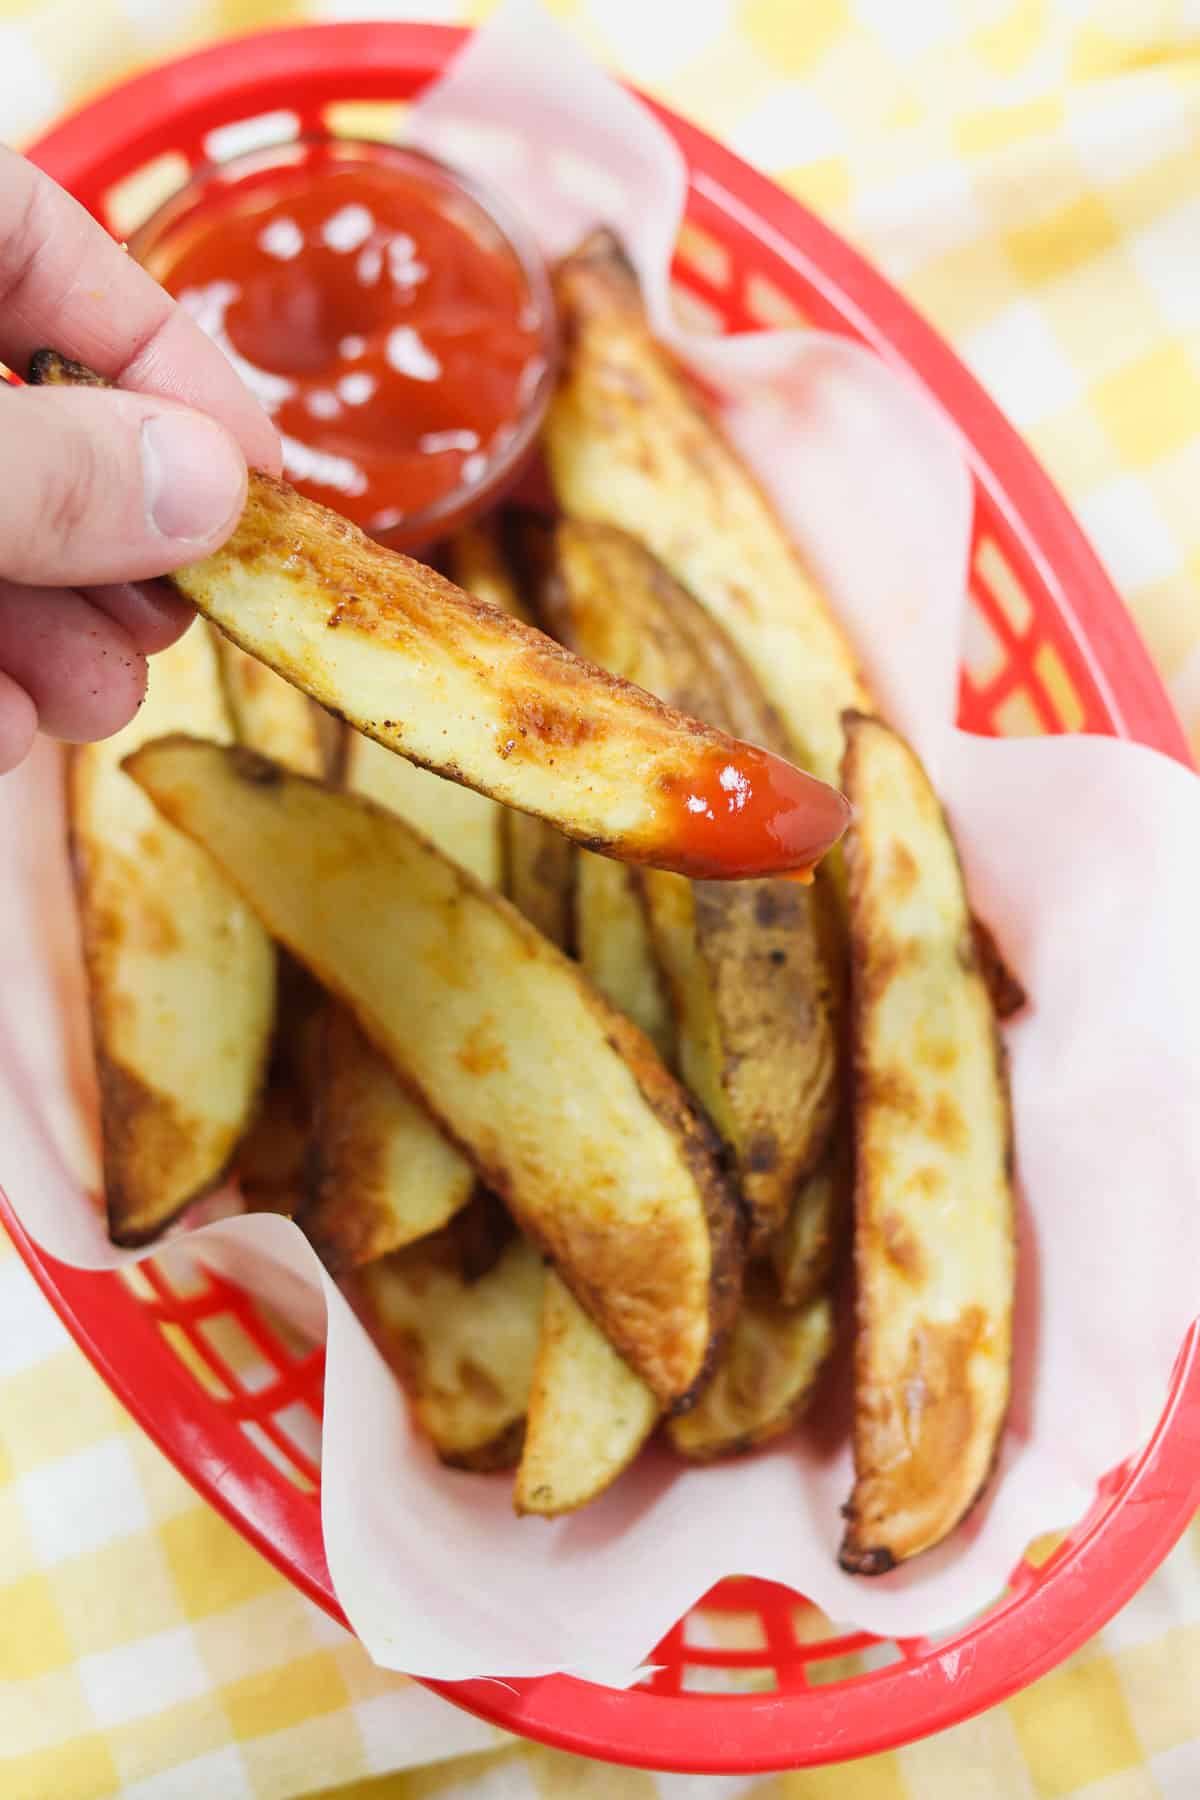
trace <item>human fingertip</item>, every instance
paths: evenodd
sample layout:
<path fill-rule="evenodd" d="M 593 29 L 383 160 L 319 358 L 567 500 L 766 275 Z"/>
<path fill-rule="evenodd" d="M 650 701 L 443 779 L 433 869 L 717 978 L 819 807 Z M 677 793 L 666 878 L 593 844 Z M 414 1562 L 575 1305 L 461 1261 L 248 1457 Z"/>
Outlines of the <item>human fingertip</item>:
<path fill-rule="evenodd" d="M 147 417 L 140 428 L 146 513 L 150 523 L 163 539 L 196 547 L 221 543 L 238 519 L 245 500 L 247 477 L 245 461 L 231 434 L 214 420 L 191 410 L 173 409 Z"/>
<path fill-rule="evenodd" d="M 9 773 L 23 762 L 32 748 L 37 734 L 39 721 L 36 705 L 27 691 L 9 675 L 0 670 L 0 774 Z"/>
<path fill-rule="evenodd" d="M 109 584 L 83 589 L 85 598 L 121 626 L 129 635 L 136 649 L 146 656 L 166 650 L 181 637 L 195 617 L 194 608 L 164 582 L 150 580 L 133 583 Z"/>

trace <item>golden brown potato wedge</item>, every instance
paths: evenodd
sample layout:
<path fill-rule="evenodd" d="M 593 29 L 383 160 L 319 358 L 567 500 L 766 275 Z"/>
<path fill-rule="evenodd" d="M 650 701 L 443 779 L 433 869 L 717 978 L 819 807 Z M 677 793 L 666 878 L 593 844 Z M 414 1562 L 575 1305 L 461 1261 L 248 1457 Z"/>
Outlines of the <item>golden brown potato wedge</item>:
<path fill-rule="evenodd" d="M 840 1561 L 851 1573 L 876 1574 L 942 1541 L 981 1493 L 993 1465 L 1009 1399 L 1014 1263 L 1011 1131 L 1007 1079 L 992 1000 L 980 965 L 954 841 L 926 775 L 912 750 L 876 718 L 848 715 L 845 777 L 857 817 L 847 841 L 856 1137 L 855 1252 L 858 1292 L 854 1423 L 855 1483 Z"/>
<path fill-rule="evenodd" d="M 324 997 L 307 972 L 283 951 L 278 951 L 276 1016 L 262 1102 L 235 1154 L 237 1181 L 248 1209 L 255 1211 L 269 1210 L 293 1217 L 302 1206 L 305 1193 L 316 1096 L 319 1090 Z"/>
<path fill-rule="evenodd" d="M 769 1257 L 780 1298 L 786 1306 L 802 1306 L 827 1285 L 840 1244 L 844 1238 L 849 1209 L 852 1161 L 846 1135 L 851 1127 L 840 1122 L 819 1164 L 798 1186 L 787 1217 L 769 1244 Z"/>
<path fill-rule="evenodd" d="M 418 1424 L 431 1441 L 442 1462 L 480 1472 L 513 1467 L 519 1459 L 541 1318 L 542 1262 L 537 1252 L 521 1236 L 512 1238 L 488 1271 L 473 1280 L 464 1274 L 453 1232 L 446 1231 L 368 1265 L 355 1277 L 349 1291 L 380 1350 L 401 1381 Z"/>
<path fill-rule="evenodd" d="M 501 811 L 505 869 L 503 891 L 531 923 L 556 945 L 569 952 L 573 947 L 572 903 L 575 847 L 572 841 L 542 818 L 508 808 Z M 520 540 L 527 537 L 532 523 L 509 515 L 492 518 L 459 531 L 446 547 L 446 567 L 452 579 L 464 590 L 531 626 L 540 623 L 530 606 L 528 560 L 518 554 Z"/>
<path fill-rule="evenodd" d="M 484 889 L 399 820 L 360 799 L 295 776 L 248 754 L 174 736 L 140 751 L 127 766 L 164 815 L 206 848 L 279 940 L 352 1009 L 361 1027 L 474 1162 L 477 1172 L 552 1259 L 577 1298 L 665 1405 L 686 1403 L 717 1351 L 737 1301 L 740 1256 L 737 1211 L 710 1130 L 639 1031 L 605 1002 L 575 967 L 506 903 Z"/>
<path fill-rule="evenodd" d="M 432 571 L 368 540 L 348 522 L 265 476 L 252 473 L 248 502 L 238 529 L 220 552 L 172 577 L 178 589 L 229 636 L 357 728 L 411 760 L 518 809 L 539 815 L 585 845 L 656 865 L 691 868 L 707 856 L 721 857 L 724 841 L 684 815 L 681 793 L 692 784 L 696 768 L 760 767 L 754 754 L 724 733 L 703 728 L 633 688 L 582 664 L 540 634 L 467 596 Z M 794 866 L 817 860 L 844 829 L 845 811 L 834 791 L 775 761 L 772 774 L 800 822 Z M 769 844 L 757 839 L 745 850 L 752 867 L 776 867 Z"/>
<path fill-rule="evenodd" d="M 360 1031 L 343 1005 L 330 1001 L 324 1036 L 325 1076 L 317 1109 L 307 1198 L 296 1219 L 328 1267 L 337 1273 L 398 1249 L 443 1226 L 470 1198 L 477 1183 L 471 1166 L 412 1095 L 406 1092 L 388 1062 Z M 424 833 L 437 848 L 488 886 L 497 886 L 503 877 L 503 809 L 491 800 L 414 765 L 356 731 L 348 731 L 343 766 L 343 785 L 393 812 Z"/>
<path fill-rule="evenodd" d="M 849 815 L 837 792 L 779 758 L 703 725 L 574 657 L 533 629 L 468 595 L 425 566 L 377 544 L 341 517 L 266 475 L 251 470 L 246 505 L 235 533 L 211 558 L 169 576 L 175 587 L 230 638 L 338 716 L 414 762 L 519 809 L 545 818 L 569 836 L 620 859 L 726 878 L 814 866 L 841 835 Z M 31 381 L 95 382 L 93 373 L 47 350 L 32 359 Z M 699 814 L 688 804 L 698 790 L 708 798 Z"/>
<path fill-rule="evenodd" d="M 504 874 L 505 810 L 482 794 L 460 786 L 410 762 L 357 731 L 347 733 L 342 779 L 346 789 L 363 795 L 401 817 L 487 886 L 499 886 Z"/>
<path fill-rule="evenodd" d="M 110 1236 L 121 1245 L 148 1241 L 191 1200 L 219 1181 L 258 1103 L 265 1073 L 275 1004 L 275 950 L 258 920 L 206 855 L 168 824 L 120 766 L 124 756 L 149 738 L 180 725 L 219 740 L 230 735 L 212 638 L 199 624 L 152 661 L 147 699 L 133 720 L 111 739 L 75 748 L 68 763 L 68 811 L 100 1090 L 104 1175 Z"/>
<path fill-rule="evenodd" d="M 332 1273 L 338 1274 L 383 1256 L 440 1229 L 470 1200 L 476 1185 L 474 1170 L 413 1097 L 406 1093 L 389 1064 L 363 1036 L 346 1006 L 331 1001 L 324 1022 L 323 1073 L 316 1100 L 312 1153 L 305 1198 L 295 1219 Z"/>
<path fill-rule="evenodd" d="M 668 1421 L 667 1433 L 674 1448 L 689 1460 L 703 1462 L 746 1451 L 785 1433 L 804 1411 L 834 1343 L 834 1314 L 829 1296 L 821 1295 L 794 1309 L 780 1302 L 769 1273 L 758 1267 L 747 1272 L 741 1311 L 717 1367 L 693 1409 Z"/>
<path fill-rule="evenodd" d="M 595 232 L 557 270 L 555 284 L 565 345 L 563 374 L 551 403 L 544 436 L 549 468 L 558 499 L 568 516 L 620 526 L 644 543 L 729 634 L 784 720 L 793 749 L 813 772 L 836 783 L 841 765 L 843 709 L 870 705 L 853 651 L 762 490 L 727 441 L 716 419 L 672 359 L 650 334 L 634 273 L 614 236 Z"/>
<path fill-rule="evenodd" d="M 581 850 L 577 854 L 574 900 L 574 935 L 577 954 L 587 977 L 612 1004 L 646 1033 L 667 1065 L 674 1066 L 676 1052 L 674 1020 L 650 935 L 638 874 L 623 865 Z"/>
<path fill-rule="evenodd" d="M 573 900 L 577 875 L 576 856 L 590 853 L 578 851 L 575 844 L 543 819 L 509 809 L 504 814 L 506 857 L 505 893 L 512 903 L 549 940 L 568 953 L 575 949 Z"/>
<path fill-rule="evenodd" d="M 222 682 L 237 742 L 269 756 L 300 773 L 319 776 L 325 773 L 326 756 L 320 723 L 320 710 L 305 694 L 222 635 L 216 634 Z"/>
<path fill-rule="evenodd" d="M 276 1019 L 262 1102 L 236 1154 L 237 1177 L 243 1198 L 250 1210 L 269 1210 L 292 1216 L 301 1202 L 312 1119 L 313 1088 L 303 1043 L 312 1033 L 320 995 L 305 973 L 280 952 Z M 269 755 L 302 774 L 322 775 L 327 761 L 320 707 L 218 632 L 212 632 L 224 694 L 236 742 Z"/>
<path fill-rule="evenodd" d="M 529 1399 L 523 1450 L 514 1485 L 514 1507 L 518 1513 L 553 1517 L 576 1510 L 604 1491 L 633 1460 L 656 1424 L 661 1409 L 647 1385 L 631 1370 L 553 1272 L 547 1271 L 543 1295 L 543 1313 Z"/>
<path fill-rule="evenodd" d="M 742 1189 L 751 1217 L 751 1255 L 761 1249 L 786 1216 L 797 1183 L 814 1166 L 830 1133 L 836 1100 L 836 1057 L 829 982 L 818 936 L 813 891 L 791 881 L 693 882 L 670 872 L 645 871 L 640 874 L 654 945 L 674 1008 L 679 1071 L 735 1151 Z M 731 642 L 721 641 L 719 670 L 705 650 L 721 630 L 636 540 L 610 526 L 565 522 L 556 533 L 556 561 L 542 600 L 547 621 L 570 647 L 701 717 L 722 725 L 734 706 L 762 742 L 779 733 L 779 724 Z"/>

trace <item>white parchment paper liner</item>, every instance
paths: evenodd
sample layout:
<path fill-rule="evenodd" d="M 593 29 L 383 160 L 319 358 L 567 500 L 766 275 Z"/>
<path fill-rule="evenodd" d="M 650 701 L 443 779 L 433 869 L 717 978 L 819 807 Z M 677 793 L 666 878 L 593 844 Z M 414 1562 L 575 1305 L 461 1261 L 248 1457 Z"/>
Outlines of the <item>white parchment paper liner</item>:
<path fill-rule="evenodd" d="M 1032 1536 L 1080 1517 L 1104 1472 L 1141 1446 L 1161 1412 L 1176 1351 L 1197 1308 L 1200 1231 L 1200 791 L 1194 776 L 1153 752 L 1101 739 L 990 742 L 952 728 L 970 520 L 970 485 L 954 434 L 916 389 L 857 347 L 812 333 L 772 333 L 725 341 L 682 336 L 668 308 L 666 272 L 687 182 L 678 152 L 656 123 L 526 0 L 517 0 L 472 41 L 449 76 L 412 109 L 410 136 L 506 191 L 554 254 L 601 219 L 621 230 L 639 268 L 656 326 L 727 397 L 729 424 L 768 483 L 853 634 L 891 718 L 919 744 L 956 823 L 975 904 L 994 923 L 1035 1004 L 1009 1032 L 1022 1195 L 1016 1397 L 1000 1469 L 986 1501 L 944 1549 L 878 1581 L 851 1580 L 835 1566 L 840 1506 L 851 1487 L 847 1445 L 797 1438 L 749 1459 L 689 1472 L 655 1451 L 580 1516 L 551 1524 L 512 1516 L 507 1482 L 443 1470 L 413 1433 L 397 1387 L 297 1230 L 277 1217 L 234 1219 L 203 1228 L 202 1251 L 328 1333 L 322 1508 L 329 1567 L 342 1607 L 374 1658 L 388 1667 L 444 1678 L 571 1671 L 616 1684 L 628 1680 L 661 1635 L 721 1575 L 750 1572 L 792 1585 L 837 1619 L 887 1636 L 944 1629 L 991 1601 Z M 28 1231 L 60 1259 L 98 1269 L 128 1260 L 109 1246 L 86 1192 L 97 1184 L 87 1102 L 90 1078 L 75 928 L 63 851 L 57 751 L 44 744 L 28 767 L 0 783 L 0 839 L 8 852 L 0 908 L 0 1179 Z"/>

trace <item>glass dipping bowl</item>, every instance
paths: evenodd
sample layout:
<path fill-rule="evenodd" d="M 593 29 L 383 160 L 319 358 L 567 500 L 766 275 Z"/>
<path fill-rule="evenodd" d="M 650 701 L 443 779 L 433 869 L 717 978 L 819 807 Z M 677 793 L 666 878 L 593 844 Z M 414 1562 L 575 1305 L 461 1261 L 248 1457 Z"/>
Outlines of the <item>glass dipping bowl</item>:
<path fill-rule="evenodd" d="M 397 145 L 320 134 L 305 137 L 200 166 L 185 185 L 154 212 L 130 238 L 127 250 L 165 286 L 184 254 L 228 217 L 261 209 L 293 187 L 308 169 L 318 176 L 331 168 L 393 169 L 409 184 L 421 185 L 440 200 L 454 223 L 498 258 L 509 259 L 523 286 L 522 317 L 535 343 L 535 379 L 525 382 L 515 409 L 490 449 L 470 458 L 454 485 L 433 500 L 410 510 L 399 493 L 390 501 L 382 485 L 375 490 L 380 513 L 395 512 L 395 521 L 363 525 L 379 542 L 410 552 L 427 547 L 493 506 L 514 487 L 532 458 L 554 381 L 557 341 L 556 314 L 546 265 L 529 233 L 503 202 L 474 180 L 426 153 Z M 313 496 L 337 509 L 337 498 L 321 491 Z M 304 485 L 285 465 L 285 475 Z"/>

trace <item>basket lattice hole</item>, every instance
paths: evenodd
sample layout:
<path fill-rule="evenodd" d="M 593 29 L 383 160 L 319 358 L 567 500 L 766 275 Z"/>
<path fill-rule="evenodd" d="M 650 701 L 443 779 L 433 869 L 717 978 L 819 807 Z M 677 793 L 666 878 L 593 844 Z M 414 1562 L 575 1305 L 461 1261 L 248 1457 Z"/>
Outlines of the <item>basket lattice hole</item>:
<path fill-rule="evenodd" d="M 897 1665 L 906 1660 L 903 1652 L 897 1644 L 889 1640 L 881 1640 L 871 1644 L 858 1654 L 864 1672 L 873 1672 Z"/>
<path fill-rule="evenodd" d="M 319 1415 L 303 1401 L 294 1401 L 273 1415 L 273 1421 L 278 1431 L 306 1458 L 314 1465 L 319 1465 L 321 1449 L 321 1423 Z"/>
<path fill-rule="evenodd" d="M 243 1392 L 258 1393 L 273 1384 L 278 1378 L 278 1371 L 232 1313 L 224 1312 L 200 1322 L 197 1328 L 221 1362 L 231 1373 L 238 1388 Z"/>
<path fill-rule="evenodd" d="M 181 1247 L 175 1247 L 159 1253 L 154 1259 L 155 1270 L 174 1295 L 182 1299 L 194 1299 L 212 1290 L 212 1283 L 209 1275 L 188 1250 Z"/>
<path fill-rule="evenodd" d="M 677 261 L 692 270 L 712 288 L 726 290 L 731 286 L 732 272 L 732 260 L 729 250 L 721 241 L 687 220 L 680 229 L 675 252 Z"/>
<path fill-rule="evenodd" d="M 1034 671 L 1040 681 L 1061 729 L 1068 732 L 1080 731 L 1086 718 L 1084 705 L 1057 651 L 1051 643 L 1045 642 L 1039 646 L 1034 658 Z"/>
<path fill-rule="evenodd" d="M 331 135 L 360 140 L 389 142 L 397 140 L 402 134 L 408 107 L 404 103 L 358 100 L 332 102 L 323 109 L 322 117 L 325 128 Z"/>
<path fill-rule="evenodd" d="M 974 566 L 976 572 L 997 604 L 1014 633 L 1020 637 L 1028 630 L 1033 618 L 1032 602 L 1007 559 L 994 539 L 986 536 L 979 539 L 976 549 Z"/>
<path fill-rule="evenodd" d="M 128 238 L 162 205 L 185 185 L 190 175 L 190 166 L 186 157 L 176 149 L 164 153 L 143 164 L 107 189 L 101 200 L 103 216 L 111 232 L 120 239 Z"/>
<path fill-rule="evenodd" d="M 118 1269 L 119 1277 L 137 1301 L 144 1306 L 156 1304 L 157 1296 L 144 1271 L 139 1265 L 130 1264 Z"/>
<path fill-rule="evenodd" d="M 1045 735 L 1046 727 L 1030 693 L 1025 688 L 1016 688 L 994 707 L 991 714 L 992 725 L 997 736 L 1020 737 Z"/>
<path fill-rule="evenodd" d="M 203 141 L 206 158 L 215 163 L 222 163 L 252 151 L 290 142 L 299 135 L 300 123 L 297 114 L 287 110 L 279 110 L 234 121 L 209 131 Z"/>
<path fill-rule="evenodd" d="M 294 1486 L 304 1493 L 316 1493 L 316 1484 L 304 1469 L 294 1462 L 283 1447 L 277 1444 L 258 1421 L 250 1420 L 239 1421 L 241 1430 L 262 1456 Z"/>
<path fill-rule="evenodd" d="M 229 1401 L 232 1397 L 232 1391 L 202 1354 L 186 1331 L 179 1325 L 169 1321 L 160 1321 L 159 1328 L 171 1351 L 187 1369 L 205 1393 L 216 1400 Z"/>
<path fill-rule="evenodd" d="M 790 1622 L 792 1635 L 797 1645 L 811 1645 L 842 1638 L 845 1634 L 844 1628 L 837 1626 L 818 1608 L 806 1602 L 792 1608 Z"/>
<path fill-rule="evenodd" d="M 684 283 L 677 281 L 672 283 L 670 291 L 673 311 L 678 325 L 683 329 L 699 333 L 718 334 L 725 330 L 724 316 L 720 308 L 704 299 Z"/>
<path fill-rule="evenodd" d="M 962 659 L 971 682 L 978 689 L 986 688 L 1000 675 L 1008 661 L 1008 651 L 986 615 L 977 604 L 967 608 L 964 625 L 962 649 Z"/>
<path fill-rule="evenodd" d="M 1053 1559 L 1067 1541 L 1067 1534 L 1060 1531 L 1044 1534 L 1033 1541 L 1025 1551 L 1024 1561 L 1036 1570 L 1040 1570 Z"/>
<path fill-rule="evenodd" d="M 688 1614 L 683 1625 L 683 1640 L 685 1647 L 742 1651 L 765 1651 L 768 1647 L 768 1640 L 762 1617 L 755 1611 L 699 1610 Z"/>
<path fill-rule="evenodd" d="M 812 1658 L 804 1664 L 804 1672 L 808 1686 L 833 1685 L 848 1681 L 860 1676 L 867 1671 L 863 1651 L 856 1651 L 843 1654 Z"/>
<path fill-rule="evenodd" d="M 733 1695 L 751 1693 L 768 1693 L 778 1691 L 778 1678 L 775 1670 L 770 1664 L 728 1667 L 717 1664 L 693 1664 L 685 1663 L 680 1674 L 680 1690 L 685 1693 Z"/>
<path fill-rule="evenodd" d="M 752 273 L 747 276 L 744 286 L 744 300 L 746 311 L 756 323 L 766 328 L 792 328 L 809 324 L 810 320 L 791 297 L 761 273 Z"/>

